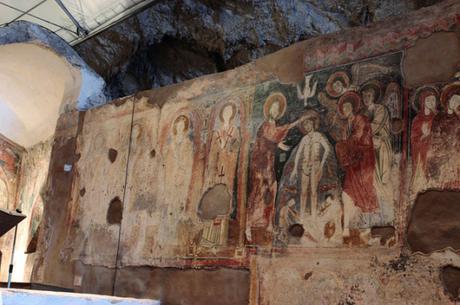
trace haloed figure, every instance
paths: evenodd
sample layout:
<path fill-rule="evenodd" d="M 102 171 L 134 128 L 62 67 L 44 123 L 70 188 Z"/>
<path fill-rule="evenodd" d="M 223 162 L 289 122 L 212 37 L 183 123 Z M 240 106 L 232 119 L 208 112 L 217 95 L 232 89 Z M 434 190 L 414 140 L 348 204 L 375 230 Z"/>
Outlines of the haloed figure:
<path fill-rule="evenodd" d="M 170 135 L 169 143 L 166 148 L 166 152 L 164 157 L 167 170 L 165 174 L 165 190 L 166 200 L 172 208 L 180 211 L 184 209 L 185 207 L 191 175 L 191 170 L 193 163 L 193 144 L 189 136 L 190 128 L 190 122 L 188 117 L 184 115 L 179 115 L 173 123 Z"/>
<path fill-rule="evenodd" d="M 267 98 L 264 107 L 264 112 L 265 120 L 258 129 L 256 141 L 251 155 L 250 166 L 250 186 L 248 220 L 248 231 L 252 227 L 264 228 L 271 231 L 272 227 L 274 207 L 276 197 L 277 187 L 275 168 L 275 154 L 278 147 L 284 150 L 290 149 L 282 142 L 288 134 L 289 130 L 297 125 L 299 121 L 281 126 L 277 126 L 276 121 L 282 117 L 286 109 L 286 98 L 280 93 L 274 93 Z M 250 240 L 250 234 L 247 230 L 247 235 Z"/>
<path fill-rule="evenodd" d="M 294 169 L 291 175 L 291 181 L 296 175 L 296 171 L 299 171 L 300 184 L 301 188 L 300 205 L 300 215 L 302 217 L 307 209 L 308 201 L 310 202 L 310 212 L 312 216 L 316 216 L 318 207 L 318 189 L 321 178 L 323 174 L 323 168 L 331 150 L 330 145 L 326 137 L 321 133 L 316 130 L 319 128 L 319 115 L 315 111 L 309 110 L 303 118 L 302 128 L 305 133 L 299 145 L 295 158 Z"/>
<path fill-rule="evenodd" d="M 442 90 L 440 99 L 443 111 L 435 116 L 432 125 L 432 144 L 428 153 L 428 175 L 436 181 L 443 187 L 448 188 L 460 188 L 460 162 L 458 156 L 458 152 L 460 149 L 460 82 L 455 82 L 445 86 Z"/>
<path fill-rule="evenodd" d="M 235 123 L 237 112 L 237 106 L 233 103 L 230 102 L 223 105 L 219 113 L 219 122 L 214 124 L 219 126 L 213 130 L 212 135 L 209 152 L 209 157 L 207 167 L 207 181 L 207 187 L 211 187 L 218 183 L 222 183 L 226 185 L 231 194 L 233 191 L 233 186 L 235 178 L 240 144 L 240 132 Z"/>
<path fill-rule="evenodd" d="M 390 181 L 392 161 L 392 149 L 390 128 L 391 120 L 389 112 L 385 105 L 376 103 L 380 98 L 381 92 L 381 88 L 379 83 L 375 81 L 370 81 L 369 83 L 365 84 L 361 90 L 364 104 L 366 108 L 366 114 L 371 122 L 372 134 L 376 160 L 375 166 L 376 180 L 380 185 L 385 185 Z"/>
<path fill-rule="evenodd" d="M 412 169 L 413 177 L 412 184 L 422 187 L 426 182 L 427 156 L 429 149 L 430 149 L 432 136 L 431 132 L 433 120 L 437 112 L 437 106 L 439 93 L 437 89 L 433 87 L 423 87 L 418 89 L 414 97 L 413 106 L 418 112 L 412 123 L 411 130 L 411 147 Z"/>
<path fill-rule="evenodd" d="M 341 166 L 345 171 L 342 198 L 344 205 L 344 227 L 343 236 L 349 236 L 349 226 L 351 218 L 354 213 L 354 207 L 358 207 L 361 213 L 374 213 L 379 207 L 376 192 L 373 182 L 375 166 L 375 159 L 371 125 L 367 117 L 359 114 L 360 102 L 360 96 L 354 92 L 348 92 L 340 98 L 338 105 L 338 111 L 347 120 L 348 126 L 345 138 L 336 144 L 336 150 L 338 159 Z"/>

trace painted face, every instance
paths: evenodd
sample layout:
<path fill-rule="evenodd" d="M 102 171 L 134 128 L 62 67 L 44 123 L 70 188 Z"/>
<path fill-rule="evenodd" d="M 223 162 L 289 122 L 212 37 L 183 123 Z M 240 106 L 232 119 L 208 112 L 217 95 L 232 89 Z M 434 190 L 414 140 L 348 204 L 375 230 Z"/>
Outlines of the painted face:
<path fill-rule="evenodd" d="M 309 119 L 308 119 L 303 122 L 303 126 L 306 132 L 309 133 L 314 130 L 314 124 L 313 120 Z"/>
<path fill-rule="evenodd" d="M 398 100 L 398 97 L 396 93 L 394 92 L 392 92 L 389 97 L 389 102 L 392 104 L 396 104 Z"/>
<path fill-rule="evenodd" d="M 177 134 L 184 134 L 185 130 L 185 124 L 184 119 L 181 119 L 177 121 L 176 126 L 176 130 Z"/>
<path fill-rule="evenodd" d="M 449 100 L 449 110 L 456 111 L 458 111 L 460 106 L 460 95 L 458 94 L 454 94 Z"/>
<path fill-rule="evenodd" d="M 436 97 L 433 95 L 429 95 L 431 96 L 426 97 L 424 101 L 425 107 L 425 109 L 427 109 L 431 111 L 431 112 L 435 112 L 436 104 Z"/>
<path fill-rule="evenodd" d="M 229 122 L 231 118 L 233 115 L 233 109 L 231 105 L 228 105 L 224 107 L 222 114 L 222 116 L 225 122 Z"/>
<path fill-rule="evenodd" d="M 334 91 L 338 93 L 342 93 L 344 89 L 343 83 L 341 81 L 337 80 L 334 82 L 333 83 L 332 87 Z"/>
<path fill-rule="evenodd" d="M 374 102 L 375 94 L 374 90 L 370 89 L 363 91 L 363 101 L 366 106 L 369 106 L 373 104 Z"/>
<path fill-rule="evenodd" d="M 276 101 L 275 103 L 274 101 L 270 108 L 270 114 L 273 119 L 279 118 L 278 117 L 280 113 L 280 107 L 279 102 Z"/>
<path fill-rule="evenodd" d="M 343 114 L 344 112 L 345 117 L 349 117 L 352 114 L 353 110 L 353 105 L 349 102 L 347 102 L 343 104 L 342 108 Z"/>

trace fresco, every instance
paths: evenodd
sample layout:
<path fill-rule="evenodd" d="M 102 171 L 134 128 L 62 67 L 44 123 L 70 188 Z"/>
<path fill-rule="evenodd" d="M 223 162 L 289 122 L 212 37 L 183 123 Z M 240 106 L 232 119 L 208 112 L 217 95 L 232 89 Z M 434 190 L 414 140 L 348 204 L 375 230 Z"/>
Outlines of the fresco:
<path fill-rule="evenodd" d="M 15 199 L 16 195 L 17 179 L 20 162 L 20 157 L 22 150 L 17 146 L 4 139 L 0 136 L 0 208 L 6 209 L 10 209 L 10 210 L 15 208 Z"/>
<path fill-rule="evenodd" d="M 81 156 L 74 168 L 67 162 L 62 170 L 75 172 L 76 179 L 73 183 L 72 194 L 72 203 L 66 213 L 66 240 L 64 248 L 60 253 L 60 259 L 67 261 L 80 261 L 86 264 L 114 267 L 116 261 L 123 199 L 125 184 L 130 135 L 133 104 L 132 99 L 128 99 L 123 102 L 89 110 L 85 115 L 85 123 L 77 139 L 76 153 Z"/>
<path fill-rule="evenodd" d="M 0 208 L 8 210 L 13 210 L 17 207 L 16 202 L 17 189 L 19 180 L 19 174 L 20 162 L 23 151 L 23 149 L 4 138 L 0 134 Z M 0 266 L 8 266 L 10 258 L 10 251 L 6 249 L 11 249 L 14 233 L 11 231 L 0 238 Z M 2 281 L 7 281 L 7 268 L 2 267 Z"/>
<path fill-rule="evenodd" d="M 425 85 L 413 90 L 411 97 L 412 113 L 410 143 L 412 165 L 411 188 L 411 195 L 415 196 L 418 192 L 432 188 L 441 189 L 460 189 L 460 165 L 458 155 L 460 147 L 460 81 L 456 80 L 446 84 Z"/>
<path fill-rule="evenodd" d="M 364 245 L 379 242 L 370 237 L 370 228 L 378 226 L 393 226 L 395 217 L 395 200 L 399 199 L 400 163 L 402 152 L 403 108 L 401 92 L 401 77 L 400 68 L 401 54 L 397 53 L 366 61 L 314 72 L 306 75 L 302 83 L 295 85 L 284 85 L 276 81 L 261 84 L 256 89 L 253 112 L 253 142 L 250 155 L 248 209 L 246 236 L 251 243 L 260 245 L 269 244 L 273 239 L 278 246 L 294 245 L 310 247 L 332 247 L 344 245 Z"/>
<path fill-rule="evenodd" d="M 243 152 L 247 150 L 249 135 L 247 130 L 248 104 L 253 98 L 253 90 L 241 89 L 198 97 L 192 101 L 173 99 L 160 108 L 154 98 L 139 98 L 135 103 L 130 158 L 128 169 L 126 212 L 123 221 L 121 238 L 122 264 L 144 264 L 180 265 L 180 260 L 195 257 L 211 258 L 218 257 L 233 257 L 237 248 L 243 244 L 244 224 L 244 193 L 246 189 Z"/>

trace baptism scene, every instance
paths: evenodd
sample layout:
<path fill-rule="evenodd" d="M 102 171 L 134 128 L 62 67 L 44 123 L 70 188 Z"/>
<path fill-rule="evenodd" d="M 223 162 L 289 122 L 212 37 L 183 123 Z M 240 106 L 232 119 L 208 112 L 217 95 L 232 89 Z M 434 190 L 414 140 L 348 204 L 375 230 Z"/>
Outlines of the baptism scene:
<path fill-rule="evenodd" d="M 182 0 L 148 1 L 144 0 L 0 0 L 0 305 L 111 305 L 457 305 L 460 297 L 460 0 L 347 1 L 305 0 L 288 1 Z"/>
<path fill-rule="evenodd" d="M 393 226 L 395 218 L 395 204 L 399 197 L 399 187 L 401 179 L 401 161 L 403 153 L 402 132 L 404 127 L 400 67 L 401 53 L 307 74 L 304 81 L 297 85 L 284 85 L 277 82 L 264 83 L 256 88 L 253 116 L 253 122 L 257 127 L 255 143 L 251 151 L 248 208 L 248 236 L 256 242 L 274 238 L 277 245 L 299 245 L 309 247 L 335 247 L 343 245 L 365 245 L 381 241 L 372 239 L 370 233 L 372 227 Z M 394 237 L 384 242 L 395 245 Z"/>

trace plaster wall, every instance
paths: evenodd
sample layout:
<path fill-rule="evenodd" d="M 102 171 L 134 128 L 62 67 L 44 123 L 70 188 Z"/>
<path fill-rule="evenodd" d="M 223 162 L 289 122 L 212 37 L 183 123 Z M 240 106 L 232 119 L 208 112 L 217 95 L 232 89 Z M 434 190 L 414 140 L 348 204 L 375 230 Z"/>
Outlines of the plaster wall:
<path fill-rule="evenodd" d="M 234 70 L 115 100 L 111 104 L 82 113 L 68 113 L 60 117 L 51 156 L 47 200 L 44 208 L 45 226 L 33 277 L 34 281 L 91 292 L 141 297 L 156 297 L 168 304 L 202 304 L 215 291 L 223 291 L 215 297 L 215 304 L 452 304 L 458 296 L 448 290 L 443 266 L 460 267 L 456 238 L 459 224 L 455 219 L 434 219 L 427 215 L 421 222 L 439 224 L 432 229 L 444 232 L 444 246 L 420 254 L 408 240 L 407 229 L 419 194 L 433 189 L 457 192 L 460 187 L 458 94 L 460 86 L 457 82 L 460 5 L 454 1 L 446 2 L 397 19 L 306 41 Z M 458 201 L 447 200 L 446 208 L 457 209 Z M 183 288 L 184 283 L 193 283 L 190 290 Z M 180 298 L 174 289 L 182 289 Z"/>

